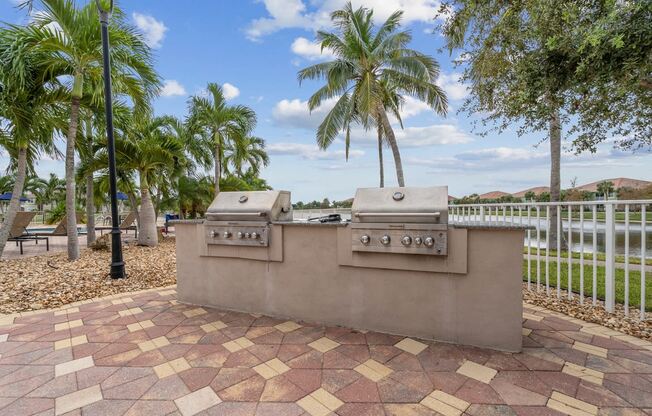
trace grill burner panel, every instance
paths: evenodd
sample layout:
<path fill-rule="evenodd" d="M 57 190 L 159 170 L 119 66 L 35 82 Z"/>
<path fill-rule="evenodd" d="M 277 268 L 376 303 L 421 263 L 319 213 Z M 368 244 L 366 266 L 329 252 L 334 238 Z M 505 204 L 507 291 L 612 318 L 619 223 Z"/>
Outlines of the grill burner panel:
<path fill-rule="evenodd" d="M 377 252 L 407 254 L 438 255 L 447 255 L 447 231 L 445 227 L 435 227 L 428 225 L 408 224 L 404 227 L 397 227 L 378 224 L 352 224 L 352 250 L 359 252 Z"/>
<path fill-rule="evenodd" d="M 360 252 L 393 253 L 399 254 L 448 255 L 447 242 L 448 234 L 447 230 L 448 192 L 447 187 L 404 188 L 361 188 L 357 190 L 352 209 L 351 251 Z"/>
<path fill-rule="evenodd" d="M 231 245 L 240 246 L 267 247 L 269 244 L 269 227 L 266 223 L 258 224 L 229 223 L 211 222 L 206 222 L 204 226 L 205 234 L 205 240 L 207 244 Z"/>

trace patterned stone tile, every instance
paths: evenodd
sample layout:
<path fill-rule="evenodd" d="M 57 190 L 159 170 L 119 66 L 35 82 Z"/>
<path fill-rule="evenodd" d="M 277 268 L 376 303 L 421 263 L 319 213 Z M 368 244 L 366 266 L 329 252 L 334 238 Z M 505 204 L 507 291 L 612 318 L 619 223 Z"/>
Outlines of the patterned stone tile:
<path fill-rule="evenodd" d="M 78 409 L 96 402 L 102 400 L 102 392 L 99 385 L 96 385 L 56 398 L 55 405 L 55 415 L 62 415 L 73 410 Z"/>
<path fill-rule="evenodd" d="M 241 337 L 234 340 L 222 344 L 222 346 L 232 353 L 245 349 L 254 345 L 250 340 L 244 337 Z"/>
<path fill-rule="evenodd" d="M 440 390 L 436 390 L 421 401 L 421 404 L 445 416 L 460 416 L 471 404 L 467 402 Z"/>
<path fill-rule="evenodd" d="M 550 408 L 571 416 L 586 416 L 597 415 L 598 411 L 598 407 L 593 405 L 566 395 L 557 392 L 553 392 L 546 405 L 546 406 Z"/>
<path fill-rule="evenodd" d="M 484 383 L 490 383 L 493 378 L 498 372 L 492 368 L 482 365 L 476 363 L 468 360 L 463 363 L 461 367 L 457 369 L 457 373 L 461 374 L 468 377 Z"/>
<path fill-rule="evenodd" d="M 427 345 L 418 341 L 414 340 L 410 338 L 405 338 L 393 346 L 414 355 L 417 355 L 427 348 Z"/>
<path fill-rule="evenodd" d="M 269 379 L 286 372 L 291 369 L 284 363 L 276 358 L 275 358 L 265 362 L 253 367 L 254 372 L 255 371 L 265 379 Z"/>
<path fill-rule="evenodd" d="M 55 377 L 59 377 L 64 375 L 82 370 L 88 368 L 93 367 L 94 365 L 93 356 L 88 356 L 86 357 L 62 363 L 55 366 Z"/>
<path fill-rule="evenodd" d="M 380 380 L 392 373 L 392 369 L 372 359 L 366 361 L 353 369 L 365 377 L 375 382 Z"/>
<path fill-rule="evenodd" d="M 584 380 L 595 384 L 602 385 L 604 377 L 604 373 L 585 367 L 576 365 L 572 363 L 566 362 L 561 372 L 580 378 Z"/>
<path fill-rule="evenodd" d="M 324 353 L 338 347 L 340 344 L 326 337 L 323 337 L 319 339 L 308 344 L 312 348 L 320 352 Z"/>
<path fill-rule="evenodd" d="M 276 325 L 273 327 L 280 331 L 286 333 L 294 331 L 302 327 L 302 326 L 297 323 L 293 321 L 286 321 L 286 322 Z"/>
<path fill-rule="evenodd" d="M 206 387 L 186 395 L 179 398 L 174 401 L 183 416 L 192 416 L 221 403 L 221 400 L 210 387 Z"/>
<path fill-rule="evenodd" d="M 296 403 L 312 416 L 325 416 L 339 409 L 344 403 L 336 397 L 325 390 L 320 388 L 298 401 Z"/>

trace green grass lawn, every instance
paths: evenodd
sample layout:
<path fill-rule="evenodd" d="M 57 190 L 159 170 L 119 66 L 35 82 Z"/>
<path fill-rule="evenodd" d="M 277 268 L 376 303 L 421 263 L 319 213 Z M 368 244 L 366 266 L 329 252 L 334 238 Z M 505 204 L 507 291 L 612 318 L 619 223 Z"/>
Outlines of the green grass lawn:
<path fill-rule="evenodd" d="M 641 284 L 640 280 L 641 278 L 640 271 L 636 270 L 630 270 L 629 275 L 629 303 L 630 307 L 640 308 Z M 624 300 L 625 274 L 623 269 L 616 269 L 615 273 L 616 295 L 616 303 L 624 304 Z M 593 293 L 593 271 L 591 265 L 584 265 L 584 295 L 590 297 Z M 605 296 L 605 268 L 597 266 L 597 298 L 604 300 Z M 652 311 L 652 273 L 646 275 L 645 290 L 645 300 L 646 310 Z M 576 293 L 580 292 L 580 264 L 572 264 L 572 291 Z M 551 288 L 557 288 L 557 267 L 556 262 L 551 262 L 549 266 L 549 280 Z M 561 289 L 568 289 L 568 263 L 561 263 Z M 532 259 L 530 264 L 531 268 L 531 274 L 530 281 L 536 289 L 536 280 L 537 266 L 536 259 Z M 545 262 L 540 262 L 540 280 L 545 291 Z M 523 280 L 527 283 L 527 260 L 524 260 L 523 265 Z"/>
<path fill-rule="evenodd" d="M 641 265 L 641 259 L 637 257 L 631 257 L 630 255 L 629 260 L 630 267 L 632 265 Z M 618 263 L 625 263 L 625 256 L 621 255 L 616 255 L 614 260 Z M 593 253 L 583 253 L 584 260 L 593 261 Z M 597 253 L 597 260 L 601 261 L 605 261 L 606 257 L 605 253 Z M 568 258 L 568 252 L 562 249 L 561 254 L 562 261 Z M 579 259 L 582 253 L 574 252 L 573 251 L 571 255 L 573 259 Z M 557 250 L 551 250 L 549 256 L 556 259 L 557 254 Z M 536 256 L 538 249 L 533 247 L 530 250 L 532 256 Z M 541 256 L 546 256 L 547 250 L 545 249 L 540 249 Z M 646 265 L 652 265 L 652 259 L 647 258 L 646 261 Z M 524 247 L 524 254 L 527 254 L 527 247 Z"/>

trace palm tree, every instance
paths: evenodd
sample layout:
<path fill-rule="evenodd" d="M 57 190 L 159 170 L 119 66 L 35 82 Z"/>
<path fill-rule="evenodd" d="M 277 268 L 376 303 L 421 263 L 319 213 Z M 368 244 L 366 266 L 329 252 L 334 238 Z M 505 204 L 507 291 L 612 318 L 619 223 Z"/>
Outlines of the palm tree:
<path fill-rule="evenodd" d="M 184 170 L 186 161 L 183 155 L 183 146 L 174 133 L 169 117 L 145 117 L 141 116 L 133 117 L 128 127 L 124 128 L 124 134 L 116 139 L 116 159 L 119 171 L 137 173 L 139 182 L 140 200 L 138 245 L 156 246 L 158 242 L 155 207 L 152 200 L 152 192 L 162 181 L 175 176 L 176 172 Z M 91 162 L 83 167 L 81 174 L 87 174 L 86 170 L 104 170 L 107 165 L 107 156 L 105 147 L 100 149 Z"/>
<path fill-rule="evenodd" d="M 57 105 L 65 95 L 65 91 L 59 83 L 55 75 L 44 61 L 45 56 L 40 52 L 28 47 L 21 37 L 23 31 L 20 27 L 0 28 L 0 106 L 0 145 L 10 156 L 9 170 L 15 173 L 11 199 L 0 232 L 0 256 L 3 251 L 16 215 L 28 172 L 42 154 L 57 156 L 58 152 L 54 144 L 53 135 L 62 125 L 61 109 Z"/>
<path fill-rule="evenodd" d="M 68 244 L 68 259 L 74 260 L 80 257 L 76 227 L 75 194 L 75 141 L 78 129 L 80 109 L 83 99 L 87 98 L 96 103 L 102 102 L 102 55 L 100 26 L 95 2 L 90 2 L 78 9 L 74 1 L 66 0 L 40 0 L 40 11 L 33 16 L 33 23 L 28 26 L 33 43 L 49 55 L 48 64 L 58 75 L 72 76 L 72 87 L 70 91 L 70 116 L 67 133 L 65 165 L 66 177 L 66 208 Z M 113 14 L 109 32 L 111 47 L 112 80 L 115 94 L 127 94 L 134 102 L 136 107 L 147 107 L 149 99 L 159 86 L 159 79 L 153 68 L 150 49 L 145 43 L 142 36 L 131 26 L 127 23 L 123 12 L 117 7 Z M 92 93 L 92 97 L 83 97 L 88 90 Z"/>
<path fill-rule="evenodd" d="M 237 176 L 242 177 L 245 171 L 251 170 L 254 175 L 258 175 L 262 167 L 268 166 L 269 162 L 269 157 L 265 149 L 265 141 L 261 138 L 253 136 L 247 136 L 236 139 L 227 145 L 224 167 L 227 174 L 230 173 L 229 166 L 233 166 L 233 171 Z"/>
<path fill-rule="evenodd" d="M 597 185 L 597 191 L 598 193 L 603 195 L 604 196 L 604 200 L 607 201 L 608 199 L 610 194 L 614 192 L 614 186 L 613 182 L 609 181 L 603 181 Z"/>
<path fill-rule="evenodd" d="M 61 179 L 54 173 L 50 173 L 48 179 L 43 181 L 46 183 L 41 192 L 37 197 L 36 203 L 39 204 L 41 211 L 47 205 L 51 207 L 53 203 L 57 203 L 65 197 L 65 180 Z"/>
<path fill-rule="evenodd" d="M 220 179 L 224 169 L 223 163 L 225 149 L 231 142 L 253 130 L 256 124 L 256 113 L 250 108 L 243 105 L 228 105 L 224 96 L 222 88 L 217 83 L 209 83 L 207 87 L 207 96 L 192 96 L 190 102 L 190 112 L 188 123 L 192 131 L 196 132 L 203 131 L 210 141 L 213 149 L 215 179 L 215 194 L 220 192 Z"/>
<path fill-rule="evenodd" d="M 366 127 L 374 122 L 379 125 L 393 153 L 399 186 L 405 186 L 403 170 L 398 145 L 388 115 L 385 85 L 395 86 L 395 95 L 402 100 L 403 95 L 413 96 L 425 102 L 438 113 L 444 115 L 447 110 L 447 101 L 444 93 L 435 83 L 439 73 L 439 65 L 433 58 L 406 47 L 411 40 L 410 32 L 399 30 L 402 11 L 395 12 L 377 29 L 372 22 L 373 11 L 363 7 L 353 10 L 350 2 L 342 9 L 331 13 L 331 19 L 336 29 L 334 33 L 319 31 L 316 38 L 323 48 L 331 49 L 336 56 L 335 60 L 316 64 L 302 70 L 298 74 L 299 82 L 309 79 L 325 79 L 327 83 L 311 96 L 308 102 L 310 110 L 314 110 L 326 99 L 338 97 L 337 101 L 318 128 L 317 143 L 323 149 L 327 148 L 341 131 L 345 131 L 345 143 L 350 143 L 351 123 L 359 122 Z"/>

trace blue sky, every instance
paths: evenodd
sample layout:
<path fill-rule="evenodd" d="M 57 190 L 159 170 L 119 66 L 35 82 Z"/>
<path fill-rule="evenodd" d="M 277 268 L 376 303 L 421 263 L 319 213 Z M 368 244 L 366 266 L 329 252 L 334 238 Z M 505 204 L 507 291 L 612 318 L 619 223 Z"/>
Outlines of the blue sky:
<path fill-rule="evenodd" d="M 207 82 L 216 82 L 224 86 L 233 103 L 246 104 L 257 111 L 259 122 L 255 134 L 267 140 L 271 163 L 262 174 L 274 188 L 291 190 L 295 201 L 328 198 L 337 200 L 352 197 L 357 187 L 378 186 L 378 160 L 373 133 L 354 131 L 350 160 L 345 162 L 343 144 L 341 139 L 325 152 L 315 146 L 315 129 L 328 110 L 328 104 L 310 114 L 305 103 L 319 83 L 297 84 L 296 75 L 299 69 L 327 58 L 313 42 L 315 30 L 328 26 L 328 13 L 344 4 L 344 0 L 236 0 L 207 1 L 140 0 L 119 3 L 135 25 L 140 28 L 155 51 L 157 69 L 165 81 L 165 87 L 154 105 L 157 114 L 186 115 L 188 96 L 201 93 Z M 413 34 L 412 48 L 436 57 L 441 66 L 441 76 L 438 82 L 448 94 L 450 105 L 448 117 L 440 117 L 416 100 L 408 100 L 403 111 L 405 130 L 396 129 L 403 160 L 407 186 L 447 185 L 454 196 L 498 190 L 513 192 L 533 186 L 547 185 L 549 180 L 549 160 L 546 142 L 539 144 L 543 134 L 518 138 L 513 130 L 480 138 L 471 131 L 472 115 L 456 114 L 466 94 L 465 86 L 457 82 L 459 70 L 452 65 L 453 57 L 438 51 L 442 44 L 442 36 L 432 33 L 437 5 L 435 0 L 358 0 L 353 3 L 374 7 L 378 21 L 399 8 L 404 10 L 404 24 Z M 620 176 L 651 180 L 652 153 L 623 153 L 606 144 L 595 154 L 576 155 L 565 151 L 562 162 L 562 186 L 568 187 L 574 178 L 581 184 L 601 179 Z M 0 20 L 14 23 L 26 21 L 25 11 L 14 9 L 15 0 L 0 0 Z M 42 175 L 52 172 L 63 175 L 63 162 L 45 160 L 38 165 L 37 171 Z M 391 151 L 385 150 L 386 185 L 396 184 Z M 0 169 L 6 169 L 7 157 L 0 154 Z"/>

